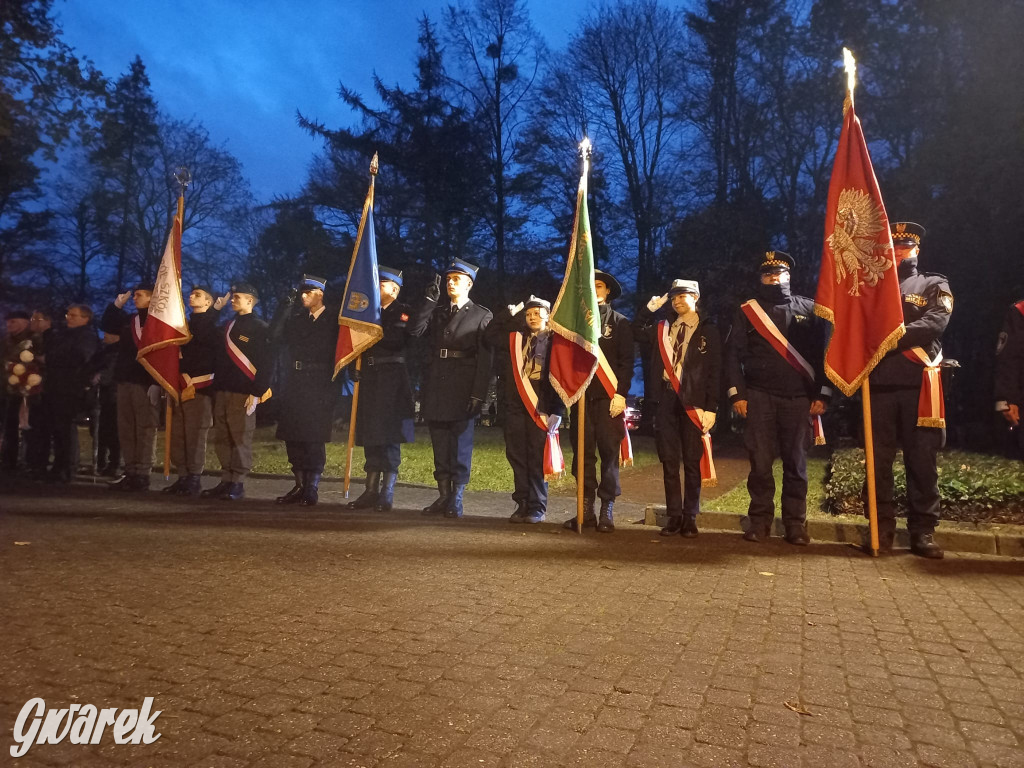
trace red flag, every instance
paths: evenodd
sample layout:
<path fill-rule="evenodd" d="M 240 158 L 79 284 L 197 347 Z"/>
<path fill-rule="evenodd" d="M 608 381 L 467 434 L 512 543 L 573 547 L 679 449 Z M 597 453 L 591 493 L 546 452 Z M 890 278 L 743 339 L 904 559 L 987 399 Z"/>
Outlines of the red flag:
<path fill-rule="evenodd" d="M 180 352 L 179 347 L 191 340 L 182 296 L 180 271 L 183 201 L 179 200 L 178 213 L 175 217 L 158 272 L 147 318 L 142 330 L 137 359 L 177 403 L 180 391 L 180 379 L 179 370 Z"/>
<path fill-rule="evenodd" d="M 830 182 L 826 213 L 824 248 L 814 311 L 834 326 L 825 358 L 825 370 L 830 380 L 847 396 L 852 395 L 886 353 L 895 347 L 898 340 L 904 333 L 902 303 L 889 224 L 859 119 L 855 115 L 853 100 L 855 61 L 845 48 L 848 86 L 844 109 L 844 119 Z"/>

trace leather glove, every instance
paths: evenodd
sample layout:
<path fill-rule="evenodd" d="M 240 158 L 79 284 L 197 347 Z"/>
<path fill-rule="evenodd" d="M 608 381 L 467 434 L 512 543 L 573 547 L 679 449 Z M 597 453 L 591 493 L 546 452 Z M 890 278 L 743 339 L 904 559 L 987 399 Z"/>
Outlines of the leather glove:
<path fill-rule="evenodd" d="M 245 404 L 246 415 L 252 415 L 260 401 L 260 398 L 250 394 L 247 397 Z"/>
<path fill-rule="evenodd" d="M 609 409 L 610 416 L 614 418 L 619 416 L 624 412 L 626 405 L 625 397 L 617 393 L 611 398 Z"/>
<path fill-rule="evenodd" d="M 428 285 L 425 292 L 425 298 L 432 302 L 436 302 L 439 300 L 441 292 L 441 284 L 442 278 L 440 274 L 435 274 L 434 282 Z"/>
<path fill-rule="evenodd" d="M 131 291 L 129 291 L 118 295 L 117 296 L 114 301 L 114 305 L 119 309 L 124 307 L 127 302 L 133 295 Z"/>
<path fill-rule="evenodd" d="M 476 417 L 481 413 L 483 402 L 480 398 L 472 397 L 467 405 L 466 413 L 468 417 Z"/>
<path fill-rule="evenodd" d="M 159 405 L 162 392 L 162 388 L 158 385 L 154 384 L 147 389 L 147 396 L 151 405 L 155 407 Z"/>
<path fill-rule="evenodd" d="M 508 305 L 508 309 L 511 316 L 514 316 L 524 309 L 524 302 L 520 302 L 515 305 Z"/>
<path fill-rule="evenodd" d="M 705 433 L 709 432 L 713 427 L 716 421 L 716 413 L 712 411 L 704 411 L 701 417 L 702 431 Z"/>
<path fill-rule="evenodd" d="M 647 305 L 647 309 L 652 313 L 656 312 L 659 309 L 668 301 L 668 295 L 666 294 L 661 296 L 652 296 Z"/>
<path fill-rule="evenodd" d="M 550 435 L 557 435 L 561 421 L 561 417 L 557 415 L 547 415 L 547 433 Z"/>

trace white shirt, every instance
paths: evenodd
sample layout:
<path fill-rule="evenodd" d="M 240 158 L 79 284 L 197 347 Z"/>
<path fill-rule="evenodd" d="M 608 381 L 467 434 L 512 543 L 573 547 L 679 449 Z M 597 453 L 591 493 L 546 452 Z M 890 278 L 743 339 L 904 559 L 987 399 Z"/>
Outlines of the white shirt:
<path fill-rule="evenodd" d="M 314 321 L 318 319 L 320 315 L 325 311 L 325 305 L 321 305 L 315 312 L 310 312 L 310 316 Z"/>

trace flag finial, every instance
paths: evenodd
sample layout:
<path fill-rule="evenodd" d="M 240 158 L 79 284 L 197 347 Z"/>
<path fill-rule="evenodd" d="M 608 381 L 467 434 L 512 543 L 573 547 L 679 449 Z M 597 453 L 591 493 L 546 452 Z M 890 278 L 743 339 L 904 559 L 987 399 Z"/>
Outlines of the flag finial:
<path fill-rule="evenodd" d="M 175 170 L 173 175 L 180 188 L 180 194 L 183 195 L 186 187 L 190 185 L 191 181 L 191 174 L 187 167 L 183 166 L 179 166 Z"/>
<path fill-rule="evenodd" d="M 847 75 L 847 90 L 852 94 L 856 85 L 856 60 L 852 53 L 849 49 L 844 47 L 843 50 L 844 68 Z"/>
<path fill-rule="evenodd" d="M 578 146 L 580 155 L 585 160 L 589 160 L 592 153 L 592 144 L 587 136 L 585 136 Z"/>
<path fill-rule="evenodd" d="M 370 166 L 370 173 L 372 176 L 376 176 L 378 172 L 378 165 L 379 167 L 378 158 L 378 153 L 375 152 L 371 161 Z"/>

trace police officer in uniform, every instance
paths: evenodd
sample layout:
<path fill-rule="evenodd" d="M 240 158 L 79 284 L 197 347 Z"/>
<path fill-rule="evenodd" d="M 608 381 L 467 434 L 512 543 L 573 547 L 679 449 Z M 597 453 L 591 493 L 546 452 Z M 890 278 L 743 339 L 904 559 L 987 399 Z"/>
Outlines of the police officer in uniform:
<path fill-rule="evenodd" d="M 1024 459 L 1024 430 L 1020 429 L 1021 410 L 1024 405 L 1024 301 L 1020 301 L 1011 306 L 1007 314 L 998 341 L 996 353 L 995 378 L 995 391 L 996 409 L 1015 432 L 1018 455 Z"/>
<path fill-rule="evenodd" d="M 282 392 L 276 434 L 277 439 L 284 440 L 295 480 L 293 488 L 276 499 L 277 503 L 310 506 L 318 503 L 318 489 L 326 461 L 326 443 L 331 440 L 336 391 L 333 378 L 336 346 L 338 334 L 337 307 L 330 309 L 324 305 L 325 278 L 304 274 L 298 288 L 297 301 L 292 302 L 286 309 L 278 340 L 285 347 Z"/>
<path fill-rule="evenodd" d="M 355 444 L 363 446 L 367 479 L 364 492 L 346 506 L 351 509 L 375 507 L 379 511 L 389 511 L 393 508 L 395 486 L 401 459 L 401 444 L 414 441 L 414 401 L 406 363 L 411 309 L 407 304 L 397 301 L 403 282 L 402 271 L 378 264 L 378 274 L 380 283 L 382 339 L 362 355 L 360 378 L 360 394 L 357 410 Z"/>
<path fill-rule="evenodd" d="M 790 293 L 790 275 L 795 259 L 781 251 L 767 251 L 759 261 L 759 283 L 753 297 L 736 311 L 728 341 L 726 361 L 727 392 L 735 413 L 746 421 L 744 439 L 751 466 L 747 482 L 750 501 L 748 510 L 749 528 L 742 538 L 752 542 L 763 542 L 769 537 L 774 516 L 775 482 L 772 469 L 776 456 L 781 456 L 783 471 L 781 510 L 786 542 L 802 547 L 810 543 L 806 528 L 807 449 L 812 439 L 812 417 L 822 416 L 832 392 L 825 379 L 823 362 L 826 333 L 823 323 L 814 315 L 814 300 Z M 785 357 L 783 345 L 788 345 L 792 353 Z"/>
<path fill-rule="evenodd" d="M 153 291 L 153 284 L 140 284 L 133 291 L 120 294 L 106 309 L 101 320 L 100 330 L 119 335 L 117 360 L 114 375 L 117 386 L 117 415 L 119 440 L 125 467 L 125 475 L 108 485 L 114 490 L 141 491 L 148 490 L 154 457 L 156 432 L 159 422 L 159 404 L 162 391 L 145 368 L 137 360 L 138 347 Z M 137 313 L 129 314 L 123 308 L 129 299 L 133 299 Z"/>
<path fill-rule="evenodd" d="M 704 450 L 702 437 L 714 426 L 718 404 L 722 362 L 721 338 L 717 327 L 696 311 L 700 290 L 697 280 L 676 279 L 665 295 L 652 298 L 634 321 L 635 337 L 652 347 L 651 372 L 661 372 L 648 396 L 656 403 L 655 430 L 657 452 L 663 468 L 668 524 L 660 533 L 665 536 L 676 535 L 694 539 L 699 533 L 696 521 L 700 508 L 701 478 L 701 461 Z M 659 338 L 661 327 L 656 313 L 670 301 L 671 317 L 666 318 L 668 338 Z M 670 378 L 670 373 L 679 383 L 678 393 Z M 698 427 L 687 408 L 701 421 Z M 671 361 L 672 371 L 666 369 L 665 358 Z M 680 482 L 680 465 L 683 469 L 683 483 Z"/>
<path fill-rule="evenodd" d="M 912 553 L 926 558 L 941 559 L 944 553 L 934 541 L 933 532 L 939 521 L 940 501 L 937 479 L 937 454 L 944 441 L 944 426 L 936 417 L 918 411 L 925 370 L 922 357 L 934 362 L 941 356 L 941 339 L 953 309 L 953 298 L 945 275 L 917 271 L 920 244 L 926 229 L 914 222 L 894 222 L 891 227 L 903 305 L 905 334 L 870 374 L 871 402 L 880 549 L 884 553 L 892 550 L 897 518 L 893 500 L 894 482 L 892 466 L 898 449 L 902 447 L 907 479 L 907 523 Z"/>
<path fill-rule="evenodd" d="M 513 500 L 516 508 L 509 520 L 513 523 L 539 523 L 545 519 L 548 495 L 544 464 L 545 444 L 549 433 L 556 436 L 565 408 L 549 381 L 550 344 L 551 334 L 547 327 L 551 303 L 532 295 L 526 302 L 508 306 L 489 325 L 485 333 L 489 345 L 500 362 L 500 375 L 505 388 L 503 421 L 506 455 L 513 471 L 514 481 Z M 520 383 L 528 382 L 537 399 L 536 405 L 525 403 L 520 390 Z M 546 422 L 546 429 L 541 429 L 529 409 L 535 408 L 538 416 Z M 512 350 L 510 336 L 519 332 L 519 350 Z"/>
<path fill-rule="evenodd" d="M 571 431 L 574 454 L 572 464 L 572 474 L 578 478 L 579 464 L 582 457 L 584 484 L 584 527 L 596 527 L 599 532 L 614 532 L 613 508 L 615 499 L 621 494 L 619 479 L 620 444 L 625 435 L 626 426 L 623 418 L 634 369 L 634 345 L 632 328 L 626 317 L 611 308 L 611 302 L 621 295 L 621 287 L 616 279 L 607 272 L 595 269 L 595 290 L 597 295 L 601 332 L 599 346 L 617 380 L 616 391 L 610 396 L 596 374 L 586 389 L 584 457 L 578 456 L 576 430 L 579 420 L 579 406 L 575 406 L 572 415 Z M 563 528 L 577 531 L 577 520 L 575 516 L 563 522 Z M 595 514 L 595 497 L 601 498 L 600 519 Z M 598 478 L 595 450 L 600 457 L 601 470 Z"/>
<path fill-rule="evenodd" d="M 492 317 L 492 312 L 469 299 L 469 293 L 476 278 L 478 267 L 460 259 L 453 259 L 445 274 L 448 301 L 440 302 L 440 276 L 429 286 L 424 300 L 414 316 L 409 332 L 414 337 L 428 336 L 428 362 L 425 370 L 421 404 L 423 414 L 429 426 L 439 498 L 423 510 L 423 514 L 442 514 L 452 519 L 463 515 L 463 493 L 470 476 L 475 417 L 479 414 L 486 395 L 491 369 L 491 352 L 484 339 L 484 332 Z"/>
<path fill-rule="evenodd" d="M 209 285 L 193 285 L 188 298 L 191 315 L 189 319 L 190 341 L 180 347 L 180 360 L 181 390 L 178 403 L 172 403 L 171 460 L 179 476 L 173 484 L 162 489 L 162 494 L 199 496 L 201 490 L 201 478 L 205 465 L 208 434 L 213 424 L 213 384 L 217 350 L 221 339 L 218 329 L 221 309 L 227 304 L 227 296 L 215 298 Z"/>
<path fill-rule="evenodd" d="M 268 397 L 271 368 L 269 327 L 252 312 L 258 299 L 258 291 L 252 284 L 242 282 L 232 286 L 229 296 L 235 316 L 221 331 L 215 364 L 214 395 L 214 424 L 216 452 L 222 468 L 221 480 L 215 487 L 202 491 L 201 497 L 234 501 L 244 498 L 244 480 L 251 469 L 253 432 L 255 428 L 255 411 L 259 403 Z"/>

